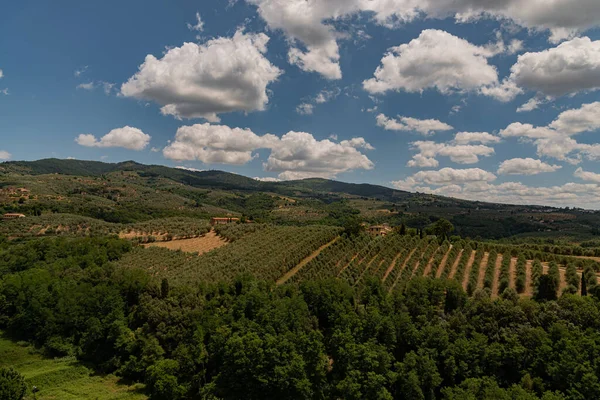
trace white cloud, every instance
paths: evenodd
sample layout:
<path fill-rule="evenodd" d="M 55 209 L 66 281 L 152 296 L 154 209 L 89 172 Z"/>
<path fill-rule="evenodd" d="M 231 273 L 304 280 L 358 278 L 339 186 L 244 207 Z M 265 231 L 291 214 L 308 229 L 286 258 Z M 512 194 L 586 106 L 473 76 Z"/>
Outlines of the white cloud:
<path fill-rule="evenodd" d="M 567 183 L 561 186 L 541 187 L 534 187 L 525 185 L 519 182 L 507 182 L 499 184 L 492 184 L 484 181 L 454 184 L 449 184 L 436 188 L 424 186 L 415 186 L 419 183 L 409 178 L 404 181 L 398 181 L 396 186 L 404 190 L 417 191 L 421 192 L 454 197 L 469 200 L 498 203 L 513 204 L 568 206 L 590 207 L 599 208 L 600 185 L 595 184 L 585 184 Z"/>
<path fill-rule="evenodd" d="M 418 188 L 418 185 L 426 184 L 427 185 L 441 186 L 480 182 L 491 182 L 497 179 L 494 174 L 478 168 L 466 169 L 445 168 L 435 171 L 420 171 L 405 180 L 391 182 L 393 186 L 403 190 L 410 188 Z"/>
<path fill-rule="evenodd" d="M 503 175 L 535 175 L 547 172 L 553 172 L 563 167 L 556 165 L 551 165 L 535 159 L 529 158 L 515 158 L 513 159 L 507 160 L 501 163 L 497 173 Z"/>
<path fill-rule="evenodd" d="M 495 68 L 488 64 L 487 58 L 492 55 L 489 50 L 474 45 L 445 31 L 428 29 L 421 32 L 419 37 L 406 44 L 391 48 L 381 61 L 381 65 L 375 70 L 374 77 L 363 82 L 363 86 L 368 92 L 373 94 L 391 91 L 421 92 L 427 89 L 435 89 L 444 94 L 456 91 L 478 91 L 485 87 L 496 85 L 498 81 L 498 74 Z"/>
<path fill-rule="evenodd" d="M 95 89 L 95 85 L 94 82 L 89 82 L 87 83 L 82 83 L 76 86 L 77 89 L 89 90 L 93 90 Z"/>
<path fill-rule="evenodd" d="M 584 132 L 590 132 L 600 129 L 600 102 L 582 105 L 579 109 L 567 110 L 559 115 L 552 123 L 545 127 L 535 127 L 531 124 L 513 123 L 500 132 L 500 136 L 507 138 L 512 137 L 518 138 L 522 141 L 531 142 L 536 146 L 538 156 L 545 156 L 575 164 L 579 163 L 583 157 L 593 160 L 600 159 L 600 144 L 585 144 L 579 143 L 570 136 Z"/>
<path fill-rule="evenodd" d="M 302 103 L 296 107 L 296 112 L 301 115 L 312 115 L 314 111 L 314 105 L 309 103 Z"/>
<path fill-rule="evenodd" d="M 520 55 L 516 64 L 512 66 L 509 80 L 513 82 L 520 87 L 535 91 L 546 96 L 555 97 L 584 91 L 600 89 L 600 40 L 593 41 L 586 37 L 573 39 L 563 43 L 556 47 L 538 52 L 531 52 Z"/>
<path fill-rule="evenodd" d="M 174 140 L 163 151 L 164 157 L 180 161 L 187 160 L 199 160 L 205 163 L 216 163 L 240 165 L 245 164 L 255 158 L 253 152 L 259 149 L 270 149 L 270 154 L 263 166 L 266 171 L 279 173 L 279 179 L 300 179 L 308 177 L 318 177 L 331 178 L 342 172 L 358 169 L 372 169 L 374 165 L 359 149 L 371 150 L 374 148 L 362 138 L 354 138 L 336 143 L 328 139 L 318 141 L 310 133 L 290 131 L 281 138 L 270 134 L 260 136 L 248 129 L 232 128 L 221 125 L 211 125 L 207 123 L 180 127 L 177 132 Z"/>
<path fill-rule="evenodd" d="M 289 60 L 304 70 L 317 72 L 329 79 L 341 79 L 340 59 L 338 41 L 349 36 L 348 32 L 340 32 L 333 26 L 336 22 L 349 18 L 360 12 L 367 12 L 374 22 L 389 28 L 395 28 L 421 17 L 442 19 L 453 16 L 459 23 L 485 18 L 491 18 L 509 22 L 534 31 L 550 31 L 550 41 L 554 42 L 573 37 L 584 30 L 600 25 L 600 7 L 597 0 L 553 0 L 530 0 L 525 2 L 521 0 L 337 0 L 316 1 L 295 0 L 246 0 L 257 6 L 259 14 L 271 30 L 282 30 L 290 43 Z M 502 42 L 504 52 L 515 53 L 521 50 L 523 44 L 516 40 L 506 45 Z"/>
<path fill-rule="evenodd" d="M 494 154 L 494 149 L 490 147 L 482 145 L 463 145 L 439 143 L 431 141 L 418 141 L 411 144 L 413 149 L 417 150 L 418 154 L 414 157 L 414 163 L 409 162 L 408 166 L 419 166 L 426 163 L 433 164 L 432 159 L 438 156 L 442 156 L 449 157 L 454 162 L 462 164 L 473 164 L 479 162 L 479 156 L 487 157 Z M 424 159 L 417 156 L 425 157 L 428 161 Z"/>
<path fill-rule="evenodd" d="M 575 171 L 574 176 L 583 180 L 598 183 L 600 183 L 600 174 L 591 172 L 585 171 L 581 168 L 579 168 Z"/>
<path fill-rule="evenodd" d="M 591 132 L 600 129 L 600 101 L 588 104 L 584 104 L 581 108 L 568 110 L 560 114 L 557 119 L 550 124 L 549 127 L 559 132 L 566 134 L 571 135 L 583 132 Z"/>
<path fill-rule="evenodd" d="M 248 129 L 232 128 L 222 125 L 213 125 L 206 123 L 189 126 L 183 126 L 178 129 L 174 140 L 163 150 L 163 154 L 166 158 L 179 161 L 190 160 L 198 160 L 208 164 L 228 164 L 239 165 L 246 164 L 255 157 L 251 153 L 259 148 L 271 148 L 278 139 L 275 135 L 260 136 Z"/>
<path fill-rule="evenodd" d="M 323 90 L 316 96 L 314 101 L 318 104 L 320 104 L 328 102 L 338 97 L 341 92 L 342 91 L 338 88 L 334 88 L 336 89 L 328 90 Z"/>
<path fill-rule="evenodd" d="M 103 81 L 93 82 L 95 81 L 91 81 L 89 82 L 80 84 L 75 88 L 80 89 L 92 91 L 96 89 L 97 88 L 102 88 L 102 89 L 106 95 L 110 95 L 115 85 L 116 84 L 112 83 Z"/>
<path fill-rule="evenodd" d="M 4 74 L 2 69 L 0 69 L 0 79 L 4 77 Z"/>
<path fill-rule="evenodd" d="M 193 172 L 202 172 L 206 170 L 204 170 L 191 167 L 180 166 L 176 166 L 173 168 L 178 169 Z"/>
<path fill-rule="evenodd" d="M 485 144 L 498 143 L 502 140 L 498 137 L 486 132 L 460 132 L 455 135 L 454 141 L 455 143 L 464 145 L 472 143 L 478 143 Z"/>
<path fill-rule="evenodd" d="M 270 155 L 264 166 L 266 171 L 279 173 L 279 178 L 285 180 L 312 177 L 331 178 L 343 172 L 359 169 L 371 170 L 375 165 L 357 149 L 363 148 L 369 150 L 374 148 L 362 138 L 356 138 L 335 143 L 327 139 L 318 141 L 310 133 L 291 131 L 284 135 L 273 147 Z"/>
<path fill-rule="evenodd" d="M 262 182 L 270 182 L 268 183 L 276 182 L 280 182 L 281 180 L 282 179 L 271 177 L 255 177 L 252 179 Z"/>
<path fill-rule="evenodd" d="M 539 106 L 545 102 L 544 99 L 536 96 L 532 98 L 522 105 L 515 111 L 520 112 L 527 112 L 532 111 L 539 108 Z"/>
<path fill-rule="evenodd" d="M 196 31 L 199 32 L 203 32 L 204 30 L 204 23 L 201 17 L 200 13 L 196 12 L 196 23 L 197 24 L 193 25 L 190 23 L 187 24 L 187 28 L 190 30 Z"/>
<path fill-rule="evenodd" d="M 204 118 L 211 122 L 219 121 L 217 114 L 239 111 L 247 112 L 264 110 L 268 102 L 267 86 L 278 79 L 282 71 L 265 59 L 269 37 L 264 34 L 247 34 L 239 31 L 231 38 L 217 38 L 200 45 L 193 43 L 185 43 L 180 47 L 169 49 L 161 59 L 148 55 L 136 74 L 121 86 L 121 93 L 125 96 L 154 101 L 162 105 L 161 112 L 166 115 L 172 115 L 178 118 Z"/>
<path fill-rule="evenodd" d="M 434 158 L 425 156 L 421 154 L 416 154 L 413 159 L 408 161 L 407 166 L 414 168 L 436 168 L 439 166 L 439 162 Z"/>
<path fill-rule="evenodd" d="M 87 71 L 88 67 L 89 66 L 84 66 L 84 67 L 77 69 L 74 72 L 74 76 L 78 78 Z"/>
<path fill-rule="evenodd" d="M 408 131 L 417 132 L 426 135 L 431 135 L 438 131 L 445 131 L 452 130 L 454 127 L 435 119 L 420 120 L 415 118 L 399 116 L 399 120 L 387 117 L 383 114 L 379 114 L 376 118 L 378 126 L 382 127 L 387 130 L 400 131 Z"/>
<path fill-rule="evenodd" d="M 80 145 L 90 147 L 120 147 L 132 150 L 142 150 L 149 144 L 151 137 L 143 132 L 139 129 L 128 126 L 121 128 L 114 129 L 98 140 L 93 134 L 81 134 L 74 140 Z"/>
<path fill-rule="evenodd" d="M 0 160 L 7 161 L 5 160 L 10 160 L 12 156 L 11 153 L 8 152 L 3 150 L 0 150 Z"/>
<path fill-rule="evenodd" d="M 3 88 L 5 89 L 0 90 L 0 94 L 7 95 L 9 95 L 9 89 L 7 88 Z"/>

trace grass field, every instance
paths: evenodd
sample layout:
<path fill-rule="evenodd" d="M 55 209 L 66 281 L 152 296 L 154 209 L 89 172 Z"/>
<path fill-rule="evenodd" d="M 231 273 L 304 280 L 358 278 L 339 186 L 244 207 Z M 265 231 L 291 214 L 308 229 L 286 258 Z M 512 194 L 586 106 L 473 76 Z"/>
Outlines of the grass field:
<path fill-rule="evenodd" d="M 143 393 L 143 385 L 130 386 L 120 383 L 118 378 L 112 375 L 104 376 L 97 375 L 91 370 L 70 357 L 59 359 L 48 359 L 39 354 L 31 346 L 13 341 L 0 331 L 0 366 L 10 366 L 17 370 L 25 377 L 28 388 L 25 400 L 35 399 L 30 389 L 35 385 L 39 390 L 35 398 L 39 400 L 51 399 L 62 400 L 80 400 L 84 399 L 103 400 L 143 400 L 148 398 Z"/>

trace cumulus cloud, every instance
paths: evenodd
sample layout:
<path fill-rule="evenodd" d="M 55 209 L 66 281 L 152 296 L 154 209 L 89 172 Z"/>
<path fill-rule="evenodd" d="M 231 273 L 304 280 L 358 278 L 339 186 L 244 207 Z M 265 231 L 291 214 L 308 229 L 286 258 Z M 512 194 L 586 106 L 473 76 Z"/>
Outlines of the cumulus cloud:
<path fill-rule="evenodd" d="M 532 111 L 539 108 L 539 106 L 545 103 L 545 99 L 536 96 L 532 98 L 515 110 L 518 112 L 527 112 Z"/>
<path fill-rule="evenodd" d="M 487 58 L 492 55 L 488 49 L 474 45 L 445 31 L 429 29 L 422 32 L 419 37 L 406 44 L 391 48 L 381 61 L 381 65 L 375 70 L 374 77 L 363 82 L 363 86 L 369 93 L 376 94 L 391 91 L 421 92 L 427 89 L 435 89 L 444 94 L 456 91 L 477 91 L 484 87 L 496 85 L 498 81 L 498 74 L 495 68 L 488 64 Z"/>
<path fill-rule="evenodd" d="M 232 128 L 222 125 L 213 125 L 206 123 L 189 126 L 183 126 L 178 129 L 174 140 L 163 150 L 163 154 L 166 158 L 179 161 L 190 160 L 198 160 L 208 164 L 228 164 L 239 165 L 246 164 L 255 157 L 251 153 L 258 149 L 272 147 L 278 138 L 273 135 L 260 136 L 248 129 Z"/>
<path fill-rule="evenodd" d="M 245 164 L 255 158 L 255 151 L 261 149 L 270 149 L 270 154 L 263 166 L 266 171 L 279 173 L 279 179 L 285 180 L 312 177 L 331 178 L 342 172 L 358 169 L 371 169 L 375 166 L 359 149 L 370 150 L 374 148 L 362 138 L 354 138 L 336 143 L 328 139 L 318 141 L 310 133 L 290 131 L 280 138 L 272 134 L 258 135 L 248 129 L 232 128 L 221 125 L 205 124 L 179 127 L 174 140 L 163 151 L 164 157 L 175 160 L 198 160 L 208 164 L 215 163 L 240 165 Z"/>
<path fill-rule="evenodd" d="M 278 79 L 282 71 L 265 59 L 269 37 L 264 34 L 245 34 L 240 30 L 231 38 L 222 37 L 211 40 L 204 44 L 185 43 L 180 47 L 170 48 L 161 59 L 148 55 L 136 74 L 120 87 L 123 96 L 155 101 L 162 106 L 161 111 L 164 115 L 172 115 L 178 118 L 203 118 L 212 122 L 219 121 L 218 114 L 236 111 L 252 112 L 264 110 L 268 102 L 267 86 Z"/>
<path fill-rule="evenodd" d="M 9 160 L 10 160 L 12 156 L 11 153 L 8 152 L 3 150 L 0 150 L 0 160 L 4 161 Z"/>
<path fill-rule="evenodd" d="M 466 169 L 443 168 L 435 171 L 420 171 L 405 180 L 393 181 L 392 185 L 398 189 L 405 190 L 412 188 L 418 189 L 422 184 L 437 186 L 455 185 L 468 183 L 481 182 L 485 183 L 494 181 L 497 177 L 493 174 L 487 171 L 478 168 Z"/>
<path fill-rule="evenodd" d="M 406 190 L 417 190 L 421 192 L 454 197 L 469 200 L 510 204 L 527 204 L 564 206 L 599 207 L 600 186 L 596 184 L 587 184 L 567 183 L 561 186 L 541 187 L 528 186 L 518 182 L 508 182 L 496 184 L 481 181 L 461 184 L 449 184 L 435 188 L 427 186 L 414 186 L 415 182 L 409 182 L 412 186 L 402 187 Z M 403 181 L 399 181 L 401 186 Z"/>
<path fill-rule="evenodd" d="M 412 149 L 419 151 L 407 165 L 410 167 L 423 167 L 428 164 L 435 167 L 433 160 L 438 156 L 442 156 L 449 157 L 453 162 L 461 164 L 474 164 L 478 162 L 480 156 L 486 157 L 491 155 L 495 152 L 493 148 L 483 145 L 465 145 L 438 143 L 431 141 L 418 141 L 411 144 Z"/>
<path fill-rule="evenodd" d="M 582 105 L 579 109 L 568 110 L 562 113 L 548 126 L 536 127 L 530 124 L 512 123 L 505 129 L 500 131 L 500 136 L 507 138 L 513 137 L 525 142 L 531 142 L 536 146 L 538 156 L 545 156 L 575 164 L 579 163 L 583 157 L 593 160 L 600 159 L 600 144 L 587 144 L 579 143 L 570 136 L 584 132 L 590 132 L 600 129 L 600 102 Z"/>
<path fill-rule="evenodd" d="M 472 143 L 490 144 L 494 143 L 498 143 L 502 140 L 498 137 L 486 132 L 460 132 L 455 135 L 454 142 L 458 144 L 464 145 Z"/>
<path fill-rule="evenodd" d="M 4 74 L 2 69 L 0 69 L 0 79 L 4 77 Z"/>
<path fill-rule="evenodd" d="M 514 83 L 519 87 L 535 91 L 545 96 L 555 97 L 580 92 L 600 89 L 600 40 L 593 41 L 587 37 L 581 37 L 565 42 L 556 47 L 538 52 L 530 52 L 520 55 L 517 62 L 512 66 L 509 81 Z"/>
<path fill-rule="evenodd" d="M 502 162 L 498 170 L 498 174 L 503 175 L 535 175 L 547 172 L 553 172 L 563 167 L 556 165 L 551 165 L 535 159 L 529 158 L 515 158 Z"/>
<path fill-rule="evenodd" d="M 359 169 L 370 170 L 374 168 L 374 163 L 358 150 L 362 149 L 371 150 L 374 148 L 362 138 L 355 138 L 336 143 L 327 139 L 319 141 L 310 134 L 305 132 L 297 132 L 291 131 L 284 135 L 273 147 L 270 155 L 264 166 L 266 171 L 279 173 L 279 178 L 284 180 L 314 177 L 330 178 L 347 171 Z"/>
<path fill-rule="evenodd" d="M 452 130 L 453 127 L 438 120 L 432 119 L 422 120 L 410 117 L 399 116 L 399 119 L 389 118 L 382 114 L 376 116 L 377 125 L 385 129 L 385 130 L 418 132 L 424 135 L 431 135 L 438 131 L 445 131 Z"/>
<path fill-rule="evenodd" d="M 312 115 L 317 105 L 320 104 L 326 103 L 333 100 L 338 97 L 341 92 L 340 88 L 335 88 L 330 90 L 324 90 L 320 91 L 317 95 L 312 98 L 308 99 L 306 102 L 302 103 L 296 107 L 296 112 L 301 115 Z"/>
<path fill-rule="evenodd" d="M 407 166 L 414 168 L 436 168 L 440 165 L 436 158 L 431 157 L 427 157 L 422 154 L 416 154 L 412 159 L 408 161 Z"/>
<path fill-rule="evenodd" d="M 591 172 L 585 171 L 580 167 L 575 171 L 574 176 L 583 180 L 591 182 L 600 183 L 600 174 Z"/>
<path fill-rule="evenodd" d="M 132 150 L 142 150 L 149 144 L 151 137 L 140 130 L 140 129 L 128 126 L 121 128 L 114 129 L 98 140 L 93 134 L 80 134 L 75 140 L 79 145 L 87 147 L 100 147 L 104 148 L 109 147 L 120 147 Z"/>
<path fill-rule="evenodd" d="M 348 36 L 346 32 L 340 32 L 334 27 L 335 22 L 345 19 L 361 12 L 367 12 L 375 23 L 390 28 L 395 28 L 421 17 L 442 19 L 453 16 L 460 23 L 485 18 L 505 20 L 534 31 L 550 31 L 550 41 L 556 42 L 573 37 L 584 30 L 600 25 L 600 6 L 597 0 L 578 0 L 576 5 L 572 0 L 532 0 L 525 2 L 518 0 L 339 0 L 316 1 L 296 0 L 245 0 L 249 3 L 256 5 L 259 13 L 270 29 L 283 31 L 291 45 L 288 56 L 290 62 L 297 65 L 304 70 L 317 72 L 329 79 L 340 79 L 342 74 L 339 64 L 340 57 L 338 41 Z M 520 51 L 523 44 L 518 41 L 512 41 L 502 50 L 512 53 Z"/>

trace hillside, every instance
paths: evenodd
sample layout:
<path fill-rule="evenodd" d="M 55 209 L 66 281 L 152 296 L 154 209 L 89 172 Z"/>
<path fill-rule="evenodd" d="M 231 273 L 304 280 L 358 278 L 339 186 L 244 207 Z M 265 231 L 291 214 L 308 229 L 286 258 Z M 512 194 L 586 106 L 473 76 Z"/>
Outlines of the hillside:
<path fill-rule="evenodd" d="M 20 212 L 31 216 L 52 213 L 74 214 L 114 223 L 134 223 L 157 218 L 183 217 L 204 218 L 221 215 L 246 216 L 259 222 L 299 225 L 310 224 L 342 225 L 349 216 L 355 215 L 367 223 L 405 224 L 410 227 L 421 229 L 442 217 L 449 219 L 456 228 L 456 233 L 464 237 L 489 239 L 537 237 L 580 241 L 594 239 L 600 231 L 600 212 L 537 206 L 522 206 L 477 202 L 424 194 L 406 192 L 369 184 L 353 184 L 321 179 L 279 182 L 262 182 L 235 174 L 219 171 L 192 171 L 155 165 L 144 165 L 131 161 L 113 164 L 91 161 L 47 159 L 31 162 L 17 161 L 0 164 L 0 212 Z"/>

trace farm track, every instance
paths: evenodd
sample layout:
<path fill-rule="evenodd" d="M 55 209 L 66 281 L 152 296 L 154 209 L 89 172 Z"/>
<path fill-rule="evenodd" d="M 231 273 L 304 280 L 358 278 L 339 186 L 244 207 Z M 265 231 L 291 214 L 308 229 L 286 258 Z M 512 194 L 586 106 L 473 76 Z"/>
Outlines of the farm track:
<path fill-rule="evenodd" d="M 450 245 L 448 249 L 443 257 L 437 270 L 435 273 L 435 277 L 437 278 L 441 277 L 442 274 L 444 270 L 450 253 L 452 251 L 453 245 Z M 431 269 L 430 267 L 430 271 L 426 271 L 424 275 L 428 277 L 431 273 Z"/>
<path fill-rule="evenodd" d="M 476 251 L 472 249 L 472 253 L 467 263 L 463 277 L 462 285 L 464 290 L 466 291 L 467 289 L 468 284 L 470 275 L 475 259 L 476 255 Z"/>
<path fill-rule="evenodd" d="M 402 255 L 404 251 L 399 251 L 396 255 L 385 272 L 381 282 L 385 282 L 390 273 L 392 272 L 398 260 Z M 409 255 L 408 258 L 413 254 L 416 249 L 413 249 Z"/>
<path fill-rule="evenodd" d="M 478 289 L 484 287 L 485 275 L 487 269 L 487 265 L 489 260 L 489 253 L 485 252 L 483 257 L 480 263 L 480 267 L 479 272 L 476 288 Z"/>
<path fill-rule="evenodd" d="M 432 264 L 434 260 L 437 253 L 441 247 L 438 247 L 433 253 L 427 262 L 427 264 L 425 270 L 428 268 L 430 269 L 432 268 Z M 411 276 L 411 280 L 414 277 L 418 269 L 419 269 L 420 263 L 419 263 L 413 271 Z M 423 271 L 423 274 L 420 276 L 426 276 L 426 275 Z"/>
<path fill-rule="evenodd" d="M 328 247 L 334 244 L 340 237 L 337 237 L 325 244 L 320 247 L 310 255 L 304 259 L 297 265 L 289 271 L 282 277 L 278 281 L 277 279 L 276 285 L 281 285 L 285 283 L 295 275 L 299 271 L 311 261 L 315 258 L 324 250 Z"/>
<path fill-rule="evenodd" d="M 516 257 L 512 257 L 511 260 L 509 270 L 509 288 L 513 288 L 513 290 L 516 286 L 515 282 L 516 282 L 517 273 L 516 268 L 518 260 Z"/>
<path fill-rule="evenodd" d="M 404 263 L 396 278 L 396 279 L 393 284 L 389 290 L 389 292 L 392 292 L 394 288 L 395 288 L 401 277 L 403 273 L 406 268 L 410 268 L 410 262 L 412 259 L 412 257 L 408 257 L 406 261 Z M 411 272 L 411 277 L 413 276 L 412 275 L 418 267 L 420 258 L 421 258 L 426 250 L 427 249 L 422 249 L 423 252 L 419 254 L 416 263 Z M 414 254 L 417 249 L 415 248 L 411 254 L 411 256 Z"/>
<path fill-rule="evenodd" d="M 461 259 L 464 252 L 464 249 L 461 249 L 459 252 L 455 261 L 451 267 L 450 273 L 449 273 L 448 277 L 449 279 L 453 279 L 455 275 L 459 264 Z M 437 276 L 437 277 L 441 276 L 441 272 L 439 276 Z"/>
<path fill-rule="evenodd" d="M 358 254 L 355 254 L 347 264 L 338 272 L 337 276 L 339 277 L 352 263 L 358 256 Z"/>
<path fill-rule="evenodd" d="M 526 271 L 525 290 L 523 294 L 523 295 L 531 297 L 533 295 L 532 280 L 532 267 L 533 261 L 529 260 L 527 260 L 526 265 Z"/>
<path fill-rule="evenodd" d="M 498 254 L 498 255 L 495 262 L 494 268 L 494 276 L 491 290 L 492 294 L 492 298 L 497 297 L 498 297 L 499 285 L 500 276 L 501 272 L 502 264 L 504 258 L 502 254 Z"/>

